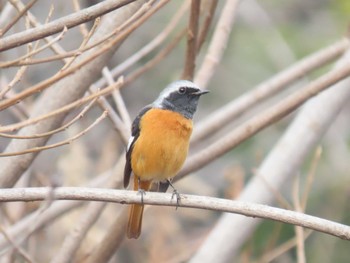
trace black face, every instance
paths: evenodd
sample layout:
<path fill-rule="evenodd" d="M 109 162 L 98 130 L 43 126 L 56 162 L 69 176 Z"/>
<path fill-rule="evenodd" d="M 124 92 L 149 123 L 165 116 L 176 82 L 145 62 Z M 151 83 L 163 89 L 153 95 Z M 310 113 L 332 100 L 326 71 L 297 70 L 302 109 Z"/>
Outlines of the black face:
<path fill-rule="evenodd" d="M 167 109 L 178 112 L 187 118 L 192 119 L 195 112 L 197 108 L 198 102 L 199 99 L 201 95 L 207 93 L 207 91 L 203 91 L 197 88 L 191 87 L 181 86 L 176 90 L 172 92 L 163 100 L 162 105 L 165 109 Z"/>

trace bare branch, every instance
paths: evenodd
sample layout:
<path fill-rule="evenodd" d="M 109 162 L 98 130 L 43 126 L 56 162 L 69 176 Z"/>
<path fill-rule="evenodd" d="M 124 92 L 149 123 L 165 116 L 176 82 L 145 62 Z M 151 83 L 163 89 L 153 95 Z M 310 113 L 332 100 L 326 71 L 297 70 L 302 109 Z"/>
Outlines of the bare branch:
<path fill-rule="evenodd" d="M 350 240 L 350 228 L 349 226 L 305 214 L 264 205 L 246 202 L 229 200 L 204 196 L 186 195 L 181 194 L 181 201 L 178 207 L 206 209 L 216 211 L 232 213 L 236 213 L 250 217 L 256 217 L 268 219 L 309 228 L 317 231 L 332 235 L 345 240 Z M 54 191 L 54 198 L 57 200 L 75 200 L 112 202 L 124 204 L 141 204 L 142 200 L 136 191 L 92 188 L 72 187 L 60 187 L 53 189 L 44 187 L 40 188 L 28 188 L 0 189 L 0 202 L 27 201 L 35 201 L 46 200 L 49 191 Z M 172 194 L 162 193 L 148 192 L 143 197 L 143 204 L 170 206 L 177 207 L 177 199 L 172 198 Z"/>

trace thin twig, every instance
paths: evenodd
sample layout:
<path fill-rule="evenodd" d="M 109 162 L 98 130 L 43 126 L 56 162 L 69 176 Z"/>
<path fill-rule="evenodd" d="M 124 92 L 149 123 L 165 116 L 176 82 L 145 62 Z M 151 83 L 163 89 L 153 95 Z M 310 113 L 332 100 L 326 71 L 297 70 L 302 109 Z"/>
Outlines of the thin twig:
<path fill-rule="evenodd" d="M 276 248 L 263 255 L 261 259 L 256 262 L 265 263 L 271 262 L 275 259 L 294 247 L 295 247 L 297 241 L 296 237 L 294 237 L 280 245 Z M 303 240 L 305 240 L 314 232 L 311 230 L 307 231 L 306 232 L 304 237 L 305 239 Z"/>
<path fill-rule="evenodd" d="M 119 88 L 118 90 L 114 90 L 112 93 L 114 100 L 115 103 L 120 115 L 123 122 L 126 127 L 131 127 L 131 120 L 127 109 L 123 99 L 121 95 Z M 114 82 L 113 76 L 112 75 L 108 68 L 109 67 L 104 67 L 102 71 L 103 76 L 105 77 L 108 84 L 108 85 L 112 85 Z"/>
<path fill-rule="evenodd" d="M 39 138 L 43 137 L 50 136 L 57 133 L 67 129 L 67 128 L 73 124 L 79 119 L 81 119 L 84 115 L 92 106 L 98 99 L 99 98 L 94 98 L 96 99 L 91 100 L 88 105 L 84 107 L 84 108 L 78 115 L 68 122 L 60 127 L 56 129 L 52 130 L 48 132 L 37 134 L 32 135 L 28 136 L 15 135 L 4 133 L 0 133 L 0 137 L 16 139 L 32 139 Z"/>
<path fill-rule="evenodd" d="M 305 248 L 304 239 L 305 241 L 304 233 L 304 229 L 298 226 L 295 226 L 294 229 L 295 229 L 296 237 L 297 263 L 304 263 L 306 262 L 305 253 Z M 299 187 L 300 189 L 300 175 L 298 174 L 295 178 L 293 186 L 293 202 L 295 209 L 296 212 L 303 212 L 302 209 L 300 202 Z"/>
<path fill-rule="evenodd" d="M 87 28 L 86 24 L 80 24 L 79 27 L 79 29 L 83 37 L 86 38 L 89 32 L 88 28 Z M 81 10 L 80 4 L 78 0 L 74 0 L 72 1 L 74 9 L 76 12 Z"/>
<path fill-rule="evenodd" d="M 4 68 L 9 67 L 15 65 L 28 65 L 32 64 L 30 60 L 26 59 L 33 56 L 46 49 L 50 47 L 55 43 L 59 41 L 63 38 L 64 34 L 69 30 L 65 27 L 64 28 L 60 34 L 44 45 L 39 48 L 35 49 L 31 52 L 27 53 L 24 55 L 20 57 L 13 60 L 0 63 L 0 68 Z"/>
<path fill-rule="evenodd" d="M 2 29 L 0 29 L 0 37 L 2 37 L 7 31 L 11 29 L 14 24 L 16 24 L 19 19 L 37 2 L 37 0 L 31 0 L 18 14 L 14 17 L 12 21 L 11 21 Z"/>
<path fill-rule="evenodd" d="M 305 211 L 307 204 L 307 202 L 311 187 L 314 180 L 314 179 L 319 162 L 322 155 L 322 147 L 320 146 L 319 145 L 316 149 L 315 153 L 311 162 L 311 166 L 309 170 L 307 175 L 307 179 L 304 191 L 303 190 L 303 194 L 301 198 L 301 205 L 302 211 Z"/>
<path fill-rule="evenodd" d="M 108 117 L 111 121 L 114 126 L 115 130 L 118 131 L 125 145 L 127 145 L 128 141 L 130 137 L 130 127 L 126 127 L 123 122 L 120 118 L 116 113 L 105 97 L 101 96 L 102 97 L 99 97 L 97 101 L 101 109 L 102 109 L 108 113 Z M 93 86 L 95 85 L 91 85 L 89 92 L 94 95 L 94 90 L 98 90 Z"/>
<path fill-rule="evenodd" d="M 175 198 L 171 198 L 171 194 L 164 193 L 148 192 L 144 195 L 142 200 L 136 191 L 119 190 L 111 189 L 72 187 L 59 187 L 54 189 L 54 195 L 56 200 L 73 200 L 96 201 L 112 202 L 124 204 L 145 204 L 163 206 L 167 206 L 205 209 L 209 210 L 240 214 L 245 216 L 263 218 L 300 226 L 308 228 L 331 235 L 346 240 L 350 240 L 350 226 L 345 225 L 317 217 L 305 214 L 264 205 L 240 201 L 236 201 L 210 197 L 206 196 L 182 195 L 180 205 Z M 47 187 L 37 188 L 3 188 L 0 192 L 0 202 L 29 201 L 37 201 L 44 200 L 47 196 L 48 192 L 53 190 Z"/>
<path fill-rule="evenodd" d="M 0 157 L 6 157 L 11 156 L 22 155 L 24 154 L 38 152 L 50 149 L 59 147 L 65 145 L 70 144 L 75 140 L 79 138 L 85 134 L 94 127 L 107 116 L 107 112 L 104 112 L 101 116 L 96 119 L 93 123 L 84 130 L 80 132 L 72 137 L 66 140 L 56 143 L 48 145 L 32 148 L 21 151 L 15 152 L 8 152 L 0 153 Z"/>
<path fill-rule="evenodd" d="M 87 44 L 90 39 L 95 32 L 100 23 L 101 20 L 99 16 L 98 18 L 96 18 L 92 27 L 90 31 L 86 35 L 83 40 L 75 55 L 69 58 L 65 65 L 64 65 L 60 71 L 63 71 L 71 65 L 75 60 L 83 51 L 84 53 L 83 49 Z"/>
<path fill-rule="evenodd" d="M 0 226 L 0 231 L 1 233 L 7 240 L 11 245 L 18 253 L 18 254 L 22 256 L 24 260 L 30 263 L 34 263 L 36 262 L 26 251 L 16 244 L 16 243 L 9 235 L 1 225 Z"/>

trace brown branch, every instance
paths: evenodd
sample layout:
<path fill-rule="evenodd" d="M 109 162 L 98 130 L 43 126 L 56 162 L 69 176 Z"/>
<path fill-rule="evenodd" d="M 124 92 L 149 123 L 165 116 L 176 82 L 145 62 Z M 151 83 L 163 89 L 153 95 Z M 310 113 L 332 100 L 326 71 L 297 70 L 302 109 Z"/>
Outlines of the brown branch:
<path fill-rule="evenodd" d="M 27 43 L 33 41 L 43 38 L 62 31 L 64 27 L 71 28 L 94 19 L 105 14 L 114 10 L 122 7 L 136 0 L 121 0 L 117 1 L 113 0 L 107 0 L 85 9 L 80 11 L 58 19 L 47 24 L 9 36 L 0 40 L 0 51 L 4 51 Z"/>
<path fill-rule="evenodd" d="M 197 49 L 196 51 L 197 45 L 197 41 L 198 27 L 200 11 L 200 6 L 201 0 L 192 0 L 191 5 L 191 10 L 188 28 L 187 37 L 187 43 L 186 56 L 183 73 L 182 75 L 182 79 L 192 80 L 194 75 L 196 61 Z"/>

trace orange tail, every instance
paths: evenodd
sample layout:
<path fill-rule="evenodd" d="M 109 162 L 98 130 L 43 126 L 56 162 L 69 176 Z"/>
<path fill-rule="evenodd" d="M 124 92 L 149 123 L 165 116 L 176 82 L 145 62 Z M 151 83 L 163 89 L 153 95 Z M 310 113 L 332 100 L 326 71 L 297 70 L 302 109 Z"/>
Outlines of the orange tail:
<path fill-rule="evenodd" d="M 133 238 L 137 239 L 140 236 L 142 224 L 142 219 L 144 207 L 144 205 L 136 204 L 134 204 L 130 206 L 129 217 L 126 234 L 128 238 Z M 150 181 L 140 181 L 140 185 L 139 185 L 137 177 L 135 175 L 134 182 L 134 190 L 139 190 L 139 186 L 142 190 L 148 191 L 150 189 L 152 182 Z"/>

